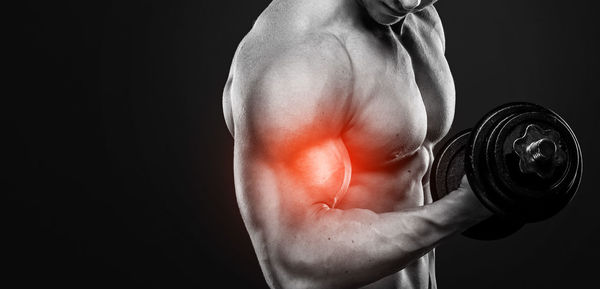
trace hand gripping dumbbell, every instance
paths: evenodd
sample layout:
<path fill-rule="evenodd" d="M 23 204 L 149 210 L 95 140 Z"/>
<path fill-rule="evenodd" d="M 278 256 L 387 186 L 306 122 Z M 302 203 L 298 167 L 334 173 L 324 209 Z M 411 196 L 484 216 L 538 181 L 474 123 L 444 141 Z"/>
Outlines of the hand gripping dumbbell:
<path fill-rule="evenodd" d="M 582 153 L 575 135 L 565 121 L 553 111 L 532 103 L 508 103 L 493 110 L 482 118 L 473 129 L 462 131 L 446 143 L 439 152 L 432 167 L 430 184 L 434 201 L 439 199 L 458 188 L 462 177 L 466 175 L 473 191 L 484 206 L 494 213 L 493 216 L 466 230 L 463 235 L 474 239 L 487 240 L 500 239 L 517 231 L 525 224 L 544 220 L 556 214 L 568 204 L 578 189 L 582 173 Z"/>

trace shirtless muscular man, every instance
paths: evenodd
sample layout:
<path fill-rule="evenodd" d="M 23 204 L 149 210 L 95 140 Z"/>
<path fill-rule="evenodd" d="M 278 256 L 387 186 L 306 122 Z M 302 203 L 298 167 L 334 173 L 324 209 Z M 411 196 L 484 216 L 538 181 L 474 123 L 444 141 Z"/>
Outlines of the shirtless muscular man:
<path fill-rule="evenodd" d="M 428 180 L 433 157 L 432 148 L 449 130 L 454 114 L 455 93 L 452 76 L 444 55 L 445 41 L 441 22 L 431 0 L 274 0 L 259 17 L 236 51 L 224 91 L 223 102 L 225 120 L 234 140 L 234 172 L 237 201 L 267 283 L 275 288 L 436 288 L 433 249 L 445 239 L 491 216 L 472 192 L 465 177 L 460 188 L 439 201 L 432 203 Z"/>

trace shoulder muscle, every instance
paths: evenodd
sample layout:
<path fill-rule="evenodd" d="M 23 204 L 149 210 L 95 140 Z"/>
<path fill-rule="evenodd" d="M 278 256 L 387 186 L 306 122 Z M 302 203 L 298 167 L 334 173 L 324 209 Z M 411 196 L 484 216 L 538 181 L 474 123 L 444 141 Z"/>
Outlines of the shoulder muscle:
<path fill-rule="evenodd" d="M 281 154 L 280 150 L 292 150 L 297 146 L 305 146 L 307 142 L 337 137 L 342 131 L 346 121 L 352 86 L 352 78 L 351 63 L 343 45 L 333 35 L 314 35 L 289 47 L 278 53 L 262 70 L 258 76 L 244 88 L 245 93 L 240 94 L 239 105 L 234 111 L 236 122 L 236 132 L 241 132 L 240 137 L 248 138 L 255 144 L 262 148 L 266 148 L 268 154 Z"/>

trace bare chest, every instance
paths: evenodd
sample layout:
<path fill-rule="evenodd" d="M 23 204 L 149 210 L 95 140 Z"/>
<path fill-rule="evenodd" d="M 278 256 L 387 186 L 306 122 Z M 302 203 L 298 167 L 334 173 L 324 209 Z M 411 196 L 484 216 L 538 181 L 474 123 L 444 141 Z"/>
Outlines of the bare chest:
<path fill-rule="evenodd" d="M 388 42 L 377 42 L 370 39 L 360 39 L 347 43 L 354 68 L 355 81 L 352 117 L 344 137 L 349 150 L 353 155 L 354 162 L 358 162 L 365 166 L 383 164 L 411 155 L 426 143 L 433 144 L 443 137 L 450 127 L 454 110 L 454 88 L 451 75 L 442 50 L 438 47 L 428 47 L 422 44 L 418 45 L 418 51 L 414 43 L 405 44 L 401 35 L 392 35 Z"/>

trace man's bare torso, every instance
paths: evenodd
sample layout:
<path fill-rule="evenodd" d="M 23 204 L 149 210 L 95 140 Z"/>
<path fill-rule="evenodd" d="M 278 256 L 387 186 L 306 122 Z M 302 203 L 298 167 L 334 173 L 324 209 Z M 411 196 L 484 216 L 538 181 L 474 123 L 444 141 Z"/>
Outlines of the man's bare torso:
<path fill-rule="evenodd" d="M 454 89 L 453 82 L 444 54 L 444 36 L 440 20 L 433 6 L 407 16 L 404 20 L 387 30 L 376 30 L 360 21 L 353 23 L 338 23 L 333 15 L 328 15 L 326 7 L 306 7 L 281 1 L 271 5 L 259 18 L 253 28 L 240 45 L 233 61 L 231 73 L 224 94 L 224 110 L 228 125 L 234 134 L 231 106 L 238 98 L 244 98 L 245 89 L 257 78 L 276 55 L 291 49 L 300 54 L 305 50 L 327 48 L 327 42 L 338 41 L 348 54 L 338 56 L 349 58 L 352 67 L 353 83 L 349 105 L 339 108 L 347 119 L 347 124 L 341 136 L 352 161 L 352 179 L 347 192 L 337 206 L 340 209 L 362 208 L 381 213 L 421 206 L 431 201 L 428 185 L 428 174 L 432 160 L 432 146 L 448 132 L 454 112 Z M 433 254 L 427 254 L 398 273 L 371 284 L 372 288 L 386 288 L 402 286 L 402 288 L 426 288 L 434 265 Z"/>

